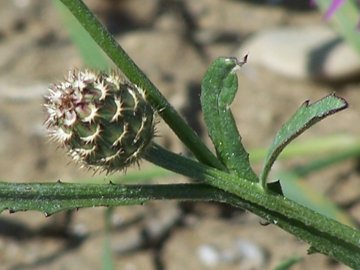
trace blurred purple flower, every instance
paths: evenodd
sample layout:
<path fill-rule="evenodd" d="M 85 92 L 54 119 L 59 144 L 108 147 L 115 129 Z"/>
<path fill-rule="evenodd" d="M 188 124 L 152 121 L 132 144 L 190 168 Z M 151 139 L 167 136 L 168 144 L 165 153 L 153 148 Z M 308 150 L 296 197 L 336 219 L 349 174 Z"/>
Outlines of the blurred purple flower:
<path fill-rule="evenodd" d="M 331 4 L 330 5 L 326 11 L 325 14 L 324 18 L 325 20 L 329 20 L 340 7 L 344 4 L 345 0 L 332 0 Z M 316 0 L 310 0 L 309 2 L 311 6 L 315 6 L 316 4 Z M 356 27 L 359 32 L 360 30 L 360 21 L 359 21 Z M 359 2 L 360 4 L 360 1 Z"/>
<path fill-rule="evenodd" d="M 344 0 L 333 0 L 327 10 L 325 14 L 325 20 L 329 20 L 333 15 L 336 11 L 336 10 L 340 8 L 344 2 Z"/>

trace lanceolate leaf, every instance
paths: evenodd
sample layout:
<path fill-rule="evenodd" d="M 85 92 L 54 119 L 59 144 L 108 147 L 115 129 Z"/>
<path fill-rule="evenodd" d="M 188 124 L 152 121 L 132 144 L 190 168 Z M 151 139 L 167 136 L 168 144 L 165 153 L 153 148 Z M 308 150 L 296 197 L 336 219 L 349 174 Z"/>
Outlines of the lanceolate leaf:
<path fill-rule="evenodd" d="M 226 58 L 222 57 L 215 60 L 210 66 L 202 82 L 201 102 L 205 121 L 208 128 L 209 135 L 212 140 L 219 158 L 223 163 L 228 168 L 230 172 L 235 172 L 242 178 L 257 182 L 258 178 L 251 168 L 249 161 L 249 155 L 245 150 L 241 142 L 241 137 L 238 132 L 230 107 L 238 88 L 238 81 L 236 71 L 244 62 L 240 63 L 236 58 Z"/>
<path fill-rule="evenodd" d="M 109 69 L 110 65 L 110 61 L 90 36 L 83 28 L 79 23 L 71 14 L 67 8 L 57 0 L 53 0 L 53 4 L 57 9 L 69 34 L 70 37 L 79 50 L 85 65 L 88 67 L 105 71 Z"/>
<path fill-rule="evenodd" d="M 265 159 L 264 166 L 260 178 L 263 186 L 265 189 L 268 175 L 271 168 L 276 159 L 286 145 L 303 132 L 319 121 L 330 115 L 347 108 L 348 104 L 345 100 L 333 94 L 331 94 L 311 104 L 307 100 L 297 111 L 281 128 L 277 134 L 271 146 Z"/>
<path fill-rule="evenodd" d="M 239 206 L 258 215 L 268 221 L 284 229 L 310 244 L 312 250 L 326 254 L 352 267 L 358 268 L 360 264 L 360 231 L 341 224 L 332 219 L 328 218 L 273 192 L 267 192 L 257 183 L 251 182 L 234 175 L 208 167 L 181 156 L 175 154 L 157 145 L 150 148 L 146 155 L 146 159 L 153 163 L 178 173 L 185 173 L 184 175 L 211 185 L 232 193 L 237 196 L 236 199 L 242 202 Z M 225 199 L 230 199 L 227 195 Z"/>
<path fill-rule="evenodd" d="M 283 261 L 277 266 L 273 269 L 276 270 L 288 270 L 292 268 L 292 266 L 293 266 L 302 260 L 302 257 L 298 256 L 294 256 L 289 258 L 288 258 Z"/>
<path fill-rule="evenodd" d="M 313 189 L 309 183 L 303 179 L 294 171 L 290 171 L 288 172 L 282 172 L 276 175 L 280 178 L 282 191 L 286 197 L 323 215 L 338 221 L 349 226 L 354 227 L 355 226 L 348 214 L 336 205 L 329 199 L 319 192 Z"/>
<path fill-rule="evenodd" d="M 285 197 L 290 199 L 323 215 L 336 220 L 351 227 L 356 227 L 351 217 L 342 209 L 320 192 L 313 189 L 310 184 L 304 178 L 311 173 L 325 169 L 350 159 L 355 159 L 360 157 L 360 144 L 354 143 L 350 145 L 342 144 L 341 136 L 339 137 L 337 146 L 342 145 L 343 150 L 339 152 L 331 152 L 326 155 L 322 151 L 321 154 L 325 156 L 318 159 L 312 160 L 301 166 L 299 166 L 287 171 L 282 171 L 276 174 L 276 178 L 280 180 L 283 193 Z M 313 149 L 317 149 L 315 145 Z M 287 149 L 293 146 L 292 144 Z"/>

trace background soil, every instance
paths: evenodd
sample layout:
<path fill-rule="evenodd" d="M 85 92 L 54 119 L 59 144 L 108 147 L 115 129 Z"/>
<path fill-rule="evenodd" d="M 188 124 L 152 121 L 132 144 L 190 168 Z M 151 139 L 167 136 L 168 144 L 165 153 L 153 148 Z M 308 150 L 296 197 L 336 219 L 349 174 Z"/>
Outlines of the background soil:
<path fill-rule="evenodd" d="M 116 37 L 129 54 L 210 146 L 203 123 L 199 103 L 200 81 L 207 67 L 215 57 L 234 55 L 242 43 L 258 31 L 285 25 L 298 26 L 323 24 L 321 14 L 308 7 L 307 1 L 285 1 L 276 5 L 261 1 L 204 0 L 200 1 L 167 1 L 163 0 L 101 1 L 85 1 Z M 111 245 L 117 269 L 273 269 L 280 261 L 295 255 L 305 257 L 292 269 L 348 269 L 321 255 L 305 256 L 308 245 L 273 226 L 262 226 L 259 218 L 249 213 L 223 205 L 207 203 L 152 202 L 142 206 L 125 207 L 113 209 L 113 230 L 111 234 Z M 49 83 L 59 81 L 69 68 L 83 66 L 80 55 L 72 43 L 51 1 L 32 0 L 17 0 L 0 2 L 0 179 L 15 182 L 37 182 L 74 181 L 93 177 L 92 173 L 80 169 L 71 163 L 64 151 L 48 141 L 42 124 L 45 118 L 42 106 L 42 97 L 46 92 Z M 101 269 L 104 238 L 104 208 L 99 208 L 59 214 L 46 218 L 42 214 L 31 212 L 11 214 L 3 212 L 0 218 L 0 269 Z M 279 127 L 304 100 L 315 100 L 335 90 L 350 102 L 351 108 L 316 126 L 304 135 L 304 139 L 315 138 L 334 133 L 360 134 L 360 98 L 357 80 L 331 84 L 305 80 L 295 80 L 278 75 L 270 69 L 261 68 L 252 64 L 250 52 L 249 64 L 239 75 L 241 88 L 233 105 L 233 112 L 240 129 L 245 145 L 250 148 L 266 147 Z M 360 178 L 353 160 L 323 172 L 317 173 L 308 179 L 319 192 L 325 193 L 344 206 L 356 221 L 360 223 Z M 187 152 L 175 136 L 164 124 L 160 122 L 158 142 L 177 152 Z M 189 181 L 179 177 L 169 179 L 153 179 L 155 183 Z M 290 164 L 279 162 L 277 167 L 286 168 Z M 142 169 L 152 168 L 150 164 L 142 162 Z M 108 182 L 108 176 L 101 175 L 101 181 Z"/>

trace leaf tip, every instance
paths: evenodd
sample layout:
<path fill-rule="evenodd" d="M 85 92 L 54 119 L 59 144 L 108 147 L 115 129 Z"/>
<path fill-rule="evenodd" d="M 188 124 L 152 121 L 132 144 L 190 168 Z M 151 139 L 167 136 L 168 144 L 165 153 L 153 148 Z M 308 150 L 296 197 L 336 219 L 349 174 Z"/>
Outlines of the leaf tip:
<path fill-rule="evenodd" d="M 237 63 L 240 67 L 246 64 L 248 59 L 248 54 L 245 54 L 242 60 L 241 61 L 237 60 Z"/>
<path fill-rule="evenodd" d="M 336 95 L 334 91 L 332 93 L 314 102 L 309 101 L 311 100 L 306 100 L 302 105 L 301 107 L 305 107 L 305 108 L 313 106 L 320 106 L 320 104 L 325 105 L 327 108 L 326 112 L 323 113 L 320 118 L 324 118 L 327 116 L 348 108 L 349 106 L 348 102 L 343 98 L 339 96 Z"/>
<path fill-rule="evenodd" d="M 349 104 L 343 97 L 337 96 L 335 92 L 332 92 L 329 96 L 336 98 L 341 104 L 342 102 L 342 106 L 337 110 L 342 110 L 348 108 L 349 106 Z"/>

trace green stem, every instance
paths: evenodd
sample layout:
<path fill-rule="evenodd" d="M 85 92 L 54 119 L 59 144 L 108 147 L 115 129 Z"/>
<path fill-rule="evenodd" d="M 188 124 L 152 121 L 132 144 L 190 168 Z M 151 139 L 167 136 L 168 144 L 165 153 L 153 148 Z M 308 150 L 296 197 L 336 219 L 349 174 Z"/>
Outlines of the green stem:
<path fill-rule="evenodd" d="M 155 144 L 148 152 L 145 158 L 149 161 L 157 165 L 198 180 L 233 194 L 237 196 L 243 203 L 243 207 L 270 222 L 280 227 L 310 244 L 311 251 L 320 252 L 336 259 L 352 267 L 360 266 L 360 232 L 356 230 L 327 217 L 323 216 L 280 195 L 265 191 L 257 184 L 248 180 L 239 178 L 233 175 L 205 166 L 194 161 L 170 152 Z"/>
<path fill-rule="evenodd" d="M 226 201 L 227 196 L 234 197 L 234 196 L 216 188 L 203 184 L 142 185 L 91 184 L 65 183 L 62 182 L 54 183 L 10 183 L 0 182 L 0 212 L 7 209 L 11 212 L 30 210 L 42 211 L 47 216 L 62 211 L 77 208 L 105 206 L 139 205 L 151 200 L 180 200 L 184 201 L 188 200 L 193 201 Z"/>
<path fill-rule="evenodd" d="M 157 110 L 159 114 L 175 133 L 194 155 L 198 160 L 210 166 L 222 169 L 223 166 L 220 162 L 182 118 L 154 85 L 131 59 L 122 48 L 86 6 L 81 0 L 60 0 L 70 11 L 95 41 L 112 60 L 117 66 L 127 77 L 130 81 L 146 90 L 148 100 Z"/>
<path fill-rule="evenodd" d="M 81 207 L 110 206 L 141 204 L 150 200 L 166 200 L 170 199 L 185 200 L 215 201 L 227 203 L 250 211 L 311 244 L 311 250 L 326 254 L 352 267 L 360 266 L 360 233 L 356 230 L 325 217 L 309 209 L 299 205 L 279 195 L 263 191 L 257 184 L 217 170 L 170 152 L 154 144 L 147 153 L 146 159 L 160 166 L 215 186 L 200 184 L 150 185 L 134 186 L 112 185 L 114 184 L 103 185 L 55 183 L 30 184 L 8 183 L 0 183 L 0 210 L 8 209 L 12 212 L 23 210 L 36 210 L 44 212 L 48 215 L 59 211 Z"/>

